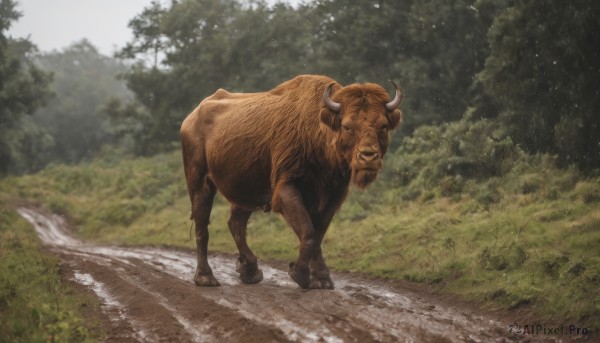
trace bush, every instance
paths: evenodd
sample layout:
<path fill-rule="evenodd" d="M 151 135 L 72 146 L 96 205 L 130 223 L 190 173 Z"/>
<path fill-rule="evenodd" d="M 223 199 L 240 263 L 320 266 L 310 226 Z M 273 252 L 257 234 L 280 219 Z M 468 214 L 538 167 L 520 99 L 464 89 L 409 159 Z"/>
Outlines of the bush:
<path fill-rule="evenodd" d="M 523 155 L 519 148 L 514 145 L 510 137 L 505 136 L 493 121 L 483 119 L 475 121 L 470 121 L 468 115 L 462 120 L 437 127 L 429 126 L 424 126 L 417 129 L 412 136 L 405 138 L 402 144 L 391 158 L 391 171 L 384 174 L 383 178 L 395 185 L 404 187 L 403 199 L 415 199 L 425 190 L 439 189 L 439 194 L 445 197 L 453 197 L 458 196 L 463 192 L 466 181 L 471 180 L 483 181 L 491 177 L 502 176 L 509 172 L 517 160 Z"/>

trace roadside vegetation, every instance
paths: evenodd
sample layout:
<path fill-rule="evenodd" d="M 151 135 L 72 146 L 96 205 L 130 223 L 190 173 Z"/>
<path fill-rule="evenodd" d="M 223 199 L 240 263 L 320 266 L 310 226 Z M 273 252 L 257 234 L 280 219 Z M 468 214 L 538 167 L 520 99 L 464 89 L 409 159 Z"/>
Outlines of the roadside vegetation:
<path fill-rule="evenodd" d="M 83 309 L 99 306 L 98 301 L 90 296 L 76 294 L 61 274 L 59 258 L 45 253 L 33 228 L 4 202 L 0 201 L 0 342 L 92 342 L 98 340 L 97 334 L 93 334 L 96 323 L 84 319 Z"/>

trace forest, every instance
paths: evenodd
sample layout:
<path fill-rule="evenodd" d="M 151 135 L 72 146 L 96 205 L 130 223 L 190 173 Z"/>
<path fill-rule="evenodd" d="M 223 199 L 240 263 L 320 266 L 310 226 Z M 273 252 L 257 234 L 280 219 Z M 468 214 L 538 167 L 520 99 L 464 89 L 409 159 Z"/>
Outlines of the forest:
<path fill-rule="evenodd" d="M 392 92 L 391 79 L 401 86 L 404 93 L 402 127 L 394 132 L 379 180 L 367 191 L 353 190 L 323 242 L 333 269 L 432 285 L 439 293 L 457 295 L 491 309 L 500 309 L 542 320 L 569 321 L 597 328 L 600 323 L 600 25 L 600 1 L 522 0 L 313 0 L 292 6 L 284 2 L 272 4 L 262 0 L 190 0 L 154 1 L 128 23 L 134 37 L 113 56 L 104 56 L 85 38 L 59 51 L 39 51 L 31 41 L 9 37 L 6 30 L 21 17 L 14 0 L 0 0 L 0 258 L 6 261 L 21 261 L 10 252 L 31 250 L 32 239 L 13 231 L 27 226 L 10 210 L 17 204 L 35 205 L 68 217 L 80 237 L 108 244 L 193 247 L 189 235 L 189 203 L 182 170 L 179 136 L 180 123 L 202 99 L 220 88 L 236 92 L 264 92 L 299 74 L 324 74 L 344 85 L 359 82 L 376 82 Z M 281 218 L 259 214 L 251 219 L 248 240 L 261 259 L 287 260 L 293 258 L 297 241 Z M 87 332 L 67 303 L 54 309 L 51 298 L 43 311 L 50 326 L 68 336 Z M 225 221 L 227 202 L 217 197 L 211 227 L 211 251 L 235 252 Z M 19 298 L 18 277 L 7 264 L 0 264 L 0 291 L 0 312 L 20 318 L 15 307 L 3 306 Z M 11 339 L 19 336 L 17 323 L 1 327 Z M 55 262 L 33 257 L 45 271 Z M 71 326 L 63 330 L 54 324 L 70 320 Z"/>
<path fill-rule="evenodd" d="M 269 7 L 265 2 L 228 0 L 174 1 L 167 6 L 156 1 L 129 22 L 134 38 L 114 56 L 102 56 L 88 41 L 77 42 L 61 51 L 38 52 L 30 41 L 5 37 L 5 31 L 19 16 L 13 1 L 2 0 L 0 116 L 2 134 L 0 140 L 0 173 L 4 175 L 34 172 L 51 163 L 76 163 L 93 159 L 101 150 L 110 147 L 138 156 L 148 156 L 174 149 L 178 143 L 178 128 L 183 118 L 205 97 L 219 88 L 242 92 L 265 91 L 299 74 L 326 74 L 344 84 L 355 82 L 376 82 L 386 86 L 391 78 L 403 86 L 406 100 L 403 106 L 406 122 L 394 141 L 396 148 L 420 126 L 460 122 L 466 126 L 483 125 L 488 139 L 518 147 L 529 154 L 546 153 L 553 155 L 560 167 L 574 166 L 587 173 L 600 167 L 599 117 L 600 61 L 596 47 L 600 40 L 599 5 L 586 1 L 575 1 L 564 4 L 549 0 L 523 1 L 357 1 L 350 5 L 345 1 L 318 1 L 302 3 L 295 8 L 282 2 Z M 461 145 L 482 155 L 484 146 L 475 141 L 474 147 L 463 141 Z"/>

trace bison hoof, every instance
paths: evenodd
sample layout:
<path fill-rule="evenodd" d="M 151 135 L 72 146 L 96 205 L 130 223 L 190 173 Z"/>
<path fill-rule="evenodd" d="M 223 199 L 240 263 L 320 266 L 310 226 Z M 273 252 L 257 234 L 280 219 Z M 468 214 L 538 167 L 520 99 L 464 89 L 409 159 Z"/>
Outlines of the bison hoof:
<path fill-rule="evenodd" d="M 311 270 L 310 281 L 310 289 L 334 289 L 334 284 L 330 276 L 330 273 L 327 267 L 317 269 L 317 268 Z"/>
<path fill-rule="evenodd" d="M 263 274 L 261 270 L 257 268 L 257 270 L 253 273 L 247 274 L 249 273 L 240 273 L 240 278 L 244 284 L 255 284 L 261 282 L 263 279 Z"/>
<path fill-rule="evenodd" d="M 263 280 L 263 273 L 258 267 L 256 263 L 252 264 L 247 264 L 238 260 L 237 262 L 237 266 L 236 270 L 240 273 L 240 278 L 243 283 L 248 284 L 254 284 L 258 283 Z"/>
<path fill-rule="evenodd" d="M 211 287 L 216 286 L 220 286 L 220 284 L 212 274 L 213 273 L 205 275 L 204 275 L 197 272 L 194 278 L 194 281 L 196 285 L 201 286 L 206 286 Z"/>
<path fill-rule="evenodd" d="M 334 289 L 334 284 L 331 278 L 327 277 L 326 279 L 322 278 L 318 278 L 313 275 L 311 275 L 309 288 L 314 289 Z"/>
<path fill-rule="evenodd" d="M 310 285 L 310 273 L 308 267 L 300 268 L 296 266 L 294 262 L 289 262 L 289 269 L 288 274 L 300 287 L 304 289 L 308 289 Z"/>

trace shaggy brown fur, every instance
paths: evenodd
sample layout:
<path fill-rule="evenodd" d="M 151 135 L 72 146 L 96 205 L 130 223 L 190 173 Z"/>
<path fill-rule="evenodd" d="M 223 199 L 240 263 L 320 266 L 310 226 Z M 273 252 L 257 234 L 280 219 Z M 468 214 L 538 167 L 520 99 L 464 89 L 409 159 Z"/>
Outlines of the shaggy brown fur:
<path fill-rule="evenodd" d="M 382 166 L 381 159 L 386 152 L 389 140 L 389 131 L 400 124 L 402 116 L 398 109 L 388 111 L 384 105 L 391 99 L 381 86 L 368 83 L 343 87 L 330 78 L 322 76 L 303 75 L 283 83 L 269 92 L 248 94 L 227 92 L 221 89 L 205 99 L 184 121 L 181 128 L 181 138 L 185 173 L 192 206 L 192 217 L 196 223 L 198 263 L 195 280 L 198 285 L 218 285 L 206 260 L 208 237 L 208 222 L 213 199 L 217 189 L 233 206 L 229 226 L 240 252 L 238 269 L 242 280 L 247 283 L 259 282 L 262 277 L 256 258 L 246 244 L 246 225 L 252 211 L 257 209 L 270 210 L 281 213 L 301 240 L 300 255 L 297 261 L 290 264 L 290 275 L 303 288 L 334 288 L 320 249 L 321 240 L 334 214 L 344 201 L 351 181 L 361 189 L 373 182 Z M 329 109 L 323 101 L 324 90 L 333 83 L 331 99 L 342 104 L 338 114 Z"/>

